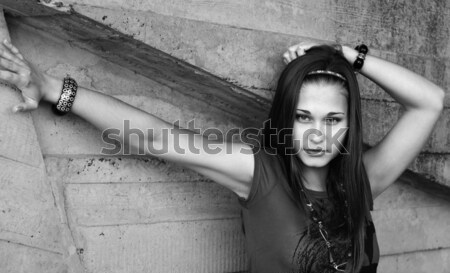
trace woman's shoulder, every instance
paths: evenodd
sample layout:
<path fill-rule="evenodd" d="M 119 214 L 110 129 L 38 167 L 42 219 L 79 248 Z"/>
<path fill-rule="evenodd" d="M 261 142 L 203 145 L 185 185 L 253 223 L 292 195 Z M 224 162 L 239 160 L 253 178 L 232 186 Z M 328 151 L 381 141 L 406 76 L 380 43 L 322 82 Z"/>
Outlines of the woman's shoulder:
<path fill-rule="evenodd" d="M 255 168 L 257 165 L 261 165 L 267 168 L 272 169 L 274 168 L 279 169 L 284 169 L 284 164 L 282 156 L 277 150 L 276 148 L 268 147 L 260 146 L 262 147 L 254 147 L 253 150 L 255 161 Z"/>
<path fill-rule="evenodd" d="M 286 178 L 284 164 L 281 156 L 277 153 L 276 149 L 269 147 L 253 147 L 254 157 L 255 161 L 253 177 L 251 184 L 250 192 L 245 204 L 247 206 L 269 193 L 280 180 Z M 244 205 L 243 201 L 240 203 Z"/>

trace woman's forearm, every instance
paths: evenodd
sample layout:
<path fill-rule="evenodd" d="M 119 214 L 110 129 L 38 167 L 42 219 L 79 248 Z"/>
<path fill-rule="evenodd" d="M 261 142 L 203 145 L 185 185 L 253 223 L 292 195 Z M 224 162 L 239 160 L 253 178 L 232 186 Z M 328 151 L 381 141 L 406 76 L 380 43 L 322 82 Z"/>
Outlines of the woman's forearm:
<path fill-rule="evenodd" d="M 120 137 L 123 142 L 123 130 L 126 119 L 132 128 L 140 129 L 145 137 L 145 141 L 153 141 L 159 136 L 158 132 L 163 128 L 169 128 L 170 124 L 156 117 L 113 97 L 91 90 L 79 86 L 71 111 L 72 113 L 77 115 L 95 126 L 102 131 L 109 129 L 118 129 L 120 132 Z M 42 87 L 44 91 L 43 99 L 52 104 L 56 104 L 61 93 L 62 83 L 62 79 L 60 79 L 46 75 L 45 83 Z M 152 129 L 153 134 L 149 137 L 148 133 L 148 129 Z M 128 143 L 132 145 L 135 143 Z"/>
<path fill-rule="evenodd" d="M 443 98 L 445 94 L 441 88 L 425 78 L 405 68 L 393 63 L 370 55 L 370 51 L 365 60 L 364 65 L 360 72 L 365 76 L 380 86 L 408 110 L 413 109 L 422 110 L 441 111 L 443 106 Z M 349 62 L 353 63 L 358 55 L 357 51 L 347 46 L 343 46 L 343 51 L 344 55 Z"/>

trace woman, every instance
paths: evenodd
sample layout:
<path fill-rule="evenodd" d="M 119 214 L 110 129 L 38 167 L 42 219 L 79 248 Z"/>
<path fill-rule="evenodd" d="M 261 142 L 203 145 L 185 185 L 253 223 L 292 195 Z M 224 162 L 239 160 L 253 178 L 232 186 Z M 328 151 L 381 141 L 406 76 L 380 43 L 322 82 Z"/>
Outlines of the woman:
<path fill-rule="evenodd" d="M 243 209 L 243 220 L 251 272 L 376 272 L 378 253 L 375 231 L 370 216 L 372 200 L 391 185 L 417 155 L 425 143 L 442 111 L 444 92 L 431 82 L 404 68 L 372 56 L 366 56 L 367 50 L 362 46 L 355 50 L 346 46 L 338 47 L 301 44 L 291 47 L 284 57 L 287 66 L 279 80 L 269 119 L 264 128 L 262 150 L 255 147 L 250 154 L 251 145 L 234 143 L 217 143 L 214 155 L 200 148 L 198 153 L 189 152 L 189 141 L 194 140 L 195 147 L 203 147 L 204 136 L 187 132 L 170 131 L 168 138 L 158 133 L 172 125 L 114 98 L 81 87 L 77 89 L 75 82 L 66 78 L 61 92 L 61 80 L 32 68 L 13 45 L 5 40 L 6 49 L 0 53 L 0 77 L 21 89 L 24 102 L 14 107 L 14 111 L 34 110 L 42 99 L 56 105 L 56 112 L 62 114 L 70 111 L 91 123 L 103 131 L 109 128 L 123 128 L 123 119 L 127 119 L 137 128 L 147 134 L 151 127 L 155 133 L 144 137 L 146 145 L 139 145 L 139 140 L 129 143 L 143 153 L 151 155 L 148 146 L 166 147 L 167 152 L 156 156 L 181 164 L 209 177 L 238 195 Z M 375 147 L 363 152 L 362 147 L 360 101 L 354 69 L 380 85 L 406 109 L 390 132 Z M 178 147 L 187 152 L 180 155 L 174 147 L 175 140 Z"/>

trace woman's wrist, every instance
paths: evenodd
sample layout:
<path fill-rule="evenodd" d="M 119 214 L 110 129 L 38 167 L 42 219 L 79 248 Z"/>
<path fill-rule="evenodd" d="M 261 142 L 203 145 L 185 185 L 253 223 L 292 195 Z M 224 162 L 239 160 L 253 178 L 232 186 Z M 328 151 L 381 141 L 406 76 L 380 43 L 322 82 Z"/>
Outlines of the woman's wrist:
<path fill-rule="evenodd" d="M 43 83 L 41 87 L 41 91 L 43 95 L 42 99 L 52 104 L 56 104 L 58 102 L 61 92 L 62 85 L 63 83 L 62 79 L 59 79 L 55 77 L 51 76 L 47 74 L 44 74 L 44 78 Z"/>
<path fill-rule="evenodd" d="M 348 62 L 349 62 L 352 66 L 355 61 L 358 55 L 358 52 L 354 49 L 350 47 L 343 45 L 342 47 L 342 51 L 344 56 Z"/>

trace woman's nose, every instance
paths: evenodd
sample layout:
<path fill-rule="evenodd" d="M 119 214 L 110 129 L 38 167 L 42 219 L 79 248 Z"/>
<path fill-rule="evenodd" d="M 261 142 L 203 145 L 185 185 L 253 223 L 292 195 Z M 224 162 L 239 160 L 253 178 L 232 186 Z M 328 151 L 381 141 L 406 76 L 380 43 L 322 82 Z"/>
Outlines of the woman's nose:
<path fill-rule="evenodd" d="M 324 141 L 325 137 L 324 131 L 322 129 L 320 125 L 318 125 L 311 128 L 308 131 L 308 137 L 311 142 L 315 144 L 318 144 Z"/>
<path fill-rule="evenodd" d="M 318 144 L 324 141 L 325 137 L 322 131 L 318 130 L 314 130 L 314 132 L 310 135 L 310 139 L 312 143 Z"/>

